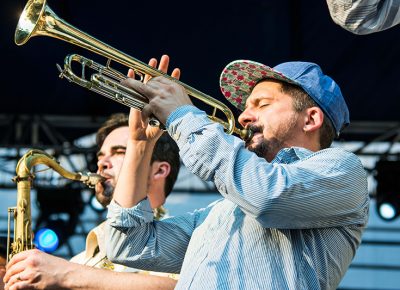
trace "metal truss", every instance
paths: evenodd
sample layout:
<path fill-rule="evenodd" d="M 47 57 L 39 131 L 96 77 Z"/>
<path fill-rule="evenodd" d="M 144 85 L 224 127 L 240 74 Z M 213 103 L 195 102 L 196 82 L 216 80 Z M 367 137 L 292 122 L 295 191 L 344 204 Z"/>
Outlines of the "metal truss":
<path fill-rule="evenodd" d="M 103 116 L 70 116 L 54 115 L 0 114 L 0 127 L 2 134 L 0 138 L 0 188 L 14 188 L 15 184 L 10 181 L 15 173 L 15 166 L 20 157 L 29 149 L 34 148 L 45 150 L 56 158 L 64 166 L 73 171 L 92 171 L 96 170 L 95 154 L 96 148 L 93 135 L 107 118 Z M 363 156 L 374 156 L 378 158 L 399 158 L 400 150 L 396 150 L 395 145 L 399 143 L 400 135 L 400 122 L 356 121 L 346 128 L 338 141 L 343 143 L 358 142 L 356 147 L 352 150 L 355 154 Z M 55 182 L 57 174 L 48 172 L 38 179 L 45 183 L 48 182 L 59 185 L 63 183 Z M 197 189 L 202 192 L 206 191 L 215 192 L 215 188 L 207 182 Z M 369 148 L 376 143 L 386 143 L 385 149 L 379 151 Z M 196 188 L 184 189 L 184 183 L 176 189 L 180 191 L 196 191 Z M 92 140 L 88 141 L 88 136 L 93 136 Z M 188 173 L 184 179 L 190 178 Z"/>
<path fill-rule="evenodd" d="M 0 127 L 2 134 L 0 138 L 0 188 L 15 188 L 15 184 L 11 183 L 11 179 L 15 174 L 15 168 L 18 161 L 27 150 L 34 148 L 44 150 L 53 156 L 59 161 L 61 165 L 72 171 L 77 172 L 90 170 L 95 170 L 95 155 L 96 147 L 94 143 L 94 137 L 90 142 L 90 137 L 101 125 L 105 121 L 106 117 L 80 116 L 40 115 L 6 115 L 2 114 L 0 117 Z M 55 173 L 50 170 L 37 176 L 36 182 L 43 184 L 59 186 L 61 178 Z"/>

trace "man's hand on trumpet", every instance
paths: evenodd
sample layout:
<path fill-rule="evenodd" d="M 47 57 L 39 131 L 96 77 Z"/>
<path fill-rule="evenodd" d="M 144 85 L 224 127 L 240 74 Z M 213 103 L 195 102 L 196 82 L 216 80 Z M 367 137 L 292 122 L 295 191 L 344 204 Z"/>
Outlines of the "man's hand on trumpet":
<path fill-rule="evenodd" d="M 149 104 L 145 106 L 142 112 L 142 122 L 143 122 L 153 115 L 162 123 L 165 124 L 168 117 L 176 108 L 185 105 L 191 105 L 192 103 L 184 88 L 178 84 L 161 76 L 149 79 L 143 83 L 132 78 L 129 78 L 123 81 L 122 84 L 142 94 L 149 99 Z M 159 69 L 167 69 L 169 60 L 167 56 L 163 56 L 160 62 Z M 180 75 L 180 70 L 175 69 L 171 75 L 172 76 L 178 79 Z"/>
<path fill-rule="evenodd" d="M 145 105 L 145 109 L 141 112 L 135 109 L 131 109 L 129 121 L 131 130 L 130 129 L 132 140 L 143 141 L 155 141 L 161 136 L 162 132 L 158 127 L 152 127 L 148 125 L 148 121 L 152 114 L 146 107 Z M 140 83 L 145 87 L 152 83 L 155 78 L 151 78 L 149 75 L 145 75 L 143 83 L 134 79 L 134 74 L 133 70 L 129 70 L 128 75 L 128 79 L 121 83 L 126 86 L 134 88 L 130 83 Z M 169 58 L 167 55 L 163 55 L 160 60 L 158 67 L 158 71 L 159 70 L 167 74 L 169 65 Z M 180 77 L 180 71 L 177 67 L 172 71 L 171 76 L 177 79 L 181 78 Z M 156 67 L 157 65 L 157 59 L 153 58 L 149 62 L 149 66 Z M 160 120 L 161 123 L 165 124 L 165 120 L 164 122 Z"/>
<path fill-rule="evenodd" d="M 149 117 L 153 115 L 147 110 L 141 111 L 131 108 L 129 118 L 129 135 L 125 153 L 125 157 L 123 162 L 115 189 L 113 199 L 119 204 L 127 208 L 132 207 L 147 197 L 149 191 L 149 176 L 148 172 L 155 170 L 154 174 L 156 179 L 161 181 L 158 186 L 163 186 L 161 177 L 169 173 L 170 167 L 165 164 L 158 167 L 151 163 L 151 158 L 157 141 L 163 132 L 160 128 L 149 126 Z M 146 76 L 143 83 L 134 79 L 134 73 L 130 70 L 128 73 L 128 77 L 122 84 L 135 90 L 135 87 L 130 85 L 132 83 L 136 84 L 139 83 L 142 87 L 146 87 L 153 83 L 153 78 Z M 158 66 L 159 71 L 166 73 L 169 65 L 169 56 L 163 55 Z M 171 76 L 179 79 L 180 73 L 179 69 L 174 69 Z M 149 65 L 153 67 L 157 67 L 157 59 L 151 59 Z"/>

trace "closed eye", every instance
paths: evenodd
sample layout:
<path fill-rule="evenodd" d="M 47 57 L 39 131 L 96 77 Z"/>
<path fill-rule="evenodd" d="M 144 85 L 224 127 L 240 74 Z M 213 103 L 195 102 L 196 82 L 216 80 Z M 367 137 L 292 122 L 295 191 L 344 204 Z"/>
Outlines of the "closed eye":
<path fill-rule="evenodd" d="M 125 155 L 126 151 L 126 146 L 118 145 L 117 146 L 113 146 L 110 151 L 111 155 Z"/>

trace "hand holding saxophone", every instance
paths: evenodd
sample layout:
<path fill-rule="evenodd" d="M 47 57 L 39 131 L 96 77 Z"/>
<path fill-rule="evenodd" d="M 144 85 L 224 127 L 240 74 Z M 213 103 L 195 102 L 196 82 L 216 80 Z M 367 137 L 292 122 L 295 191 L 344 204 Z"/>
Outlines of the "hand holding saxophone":
<path fill-rule="evenodd" d="M 65 260 L 45 253 L 35 249 L 19 253 L 11 259 L 7 266 L 7 271 L 4 279 L 5 285 L 4 290 L 15 289 L 20 289 L 24 286 L 24 289 L 42 289 L 49 288 L 55 289 L 65 287 L 65 285 L 60 285 L 60 281 L 65 281 L 66 275 L 70 273 L 70 268 L 74 267 Z"/>

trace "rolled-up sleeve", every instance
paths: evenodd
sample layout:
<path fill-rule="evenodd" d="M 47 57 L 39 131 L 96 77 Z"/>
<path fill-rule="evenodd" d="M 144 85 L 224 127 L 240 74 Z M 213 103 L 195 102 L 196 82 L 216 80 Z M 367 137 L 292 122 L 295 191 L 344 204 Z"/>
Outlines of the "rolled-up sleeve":
<path fill-rule="evenodd" d="M 116 263 L 125 265 L 129 267 L 147 270 L 172 273 L 179 273 L 191 235 L 196 226 L 203 221 L 209 212 L 209 208 L 202 209 L 177 217 L 166 218 L 160 221 L 154 221 L 150 205 L 147 199 L 143 201 L 131 208 L 123 208 L 114 201 L 111 202 L 108 208 L 106 227 L 107 247 L 107 255 L 110 260 Z"/>

